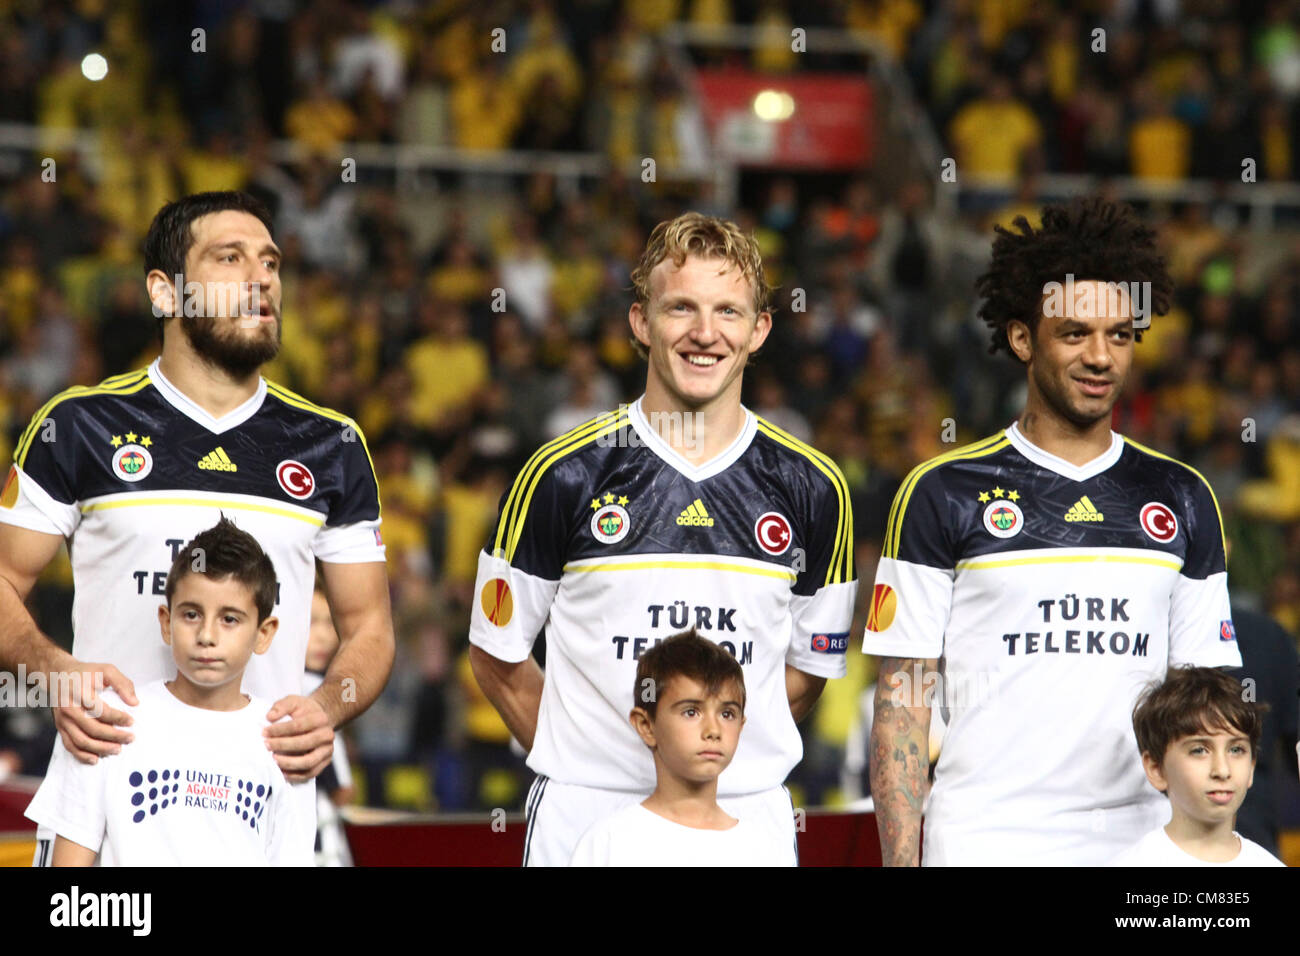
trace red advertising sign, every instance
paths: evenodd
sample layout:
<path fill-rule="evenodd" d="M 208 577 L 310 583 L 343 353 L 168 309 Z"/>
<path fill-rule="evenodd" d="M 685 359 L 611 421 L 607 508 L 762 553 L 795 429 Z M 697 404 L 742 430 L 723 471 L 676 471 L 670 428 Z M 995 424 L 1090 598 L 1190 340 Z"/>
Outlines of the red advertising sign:
<path fill-rule="evenodd" d="M 794 167 L 812 169 L 858 169 L 872 164 L 875 117 L 873 91 L 866 77 L 854 74 L 801 74 L 777 76 L 732 70 L 702 70 L 696 75 L 704 112 L 717 152 L 740 165 Z"/>

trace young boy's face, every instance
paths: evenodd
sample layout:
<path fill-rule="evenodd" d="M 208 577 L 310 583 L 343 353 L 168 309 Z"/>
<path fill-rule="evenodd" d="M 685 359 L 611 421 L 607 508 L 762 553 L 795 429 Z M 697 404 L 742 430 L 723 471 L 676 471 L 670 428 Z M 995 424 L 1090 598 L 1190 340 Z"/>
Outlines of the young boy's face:
<path fill-rule="evenodd" d="M 306 663 L 306 669 L 324 674 L 341 642 L 333 623 L 328 601 L 324 593 L 318 590 L 313 594 L 309 635 Z"/>
<path fill-rule="evenodd" d="M 1255 760 L 1249 739 L 1234 730 L 1219 729 L 1181 738 L 1170 745 L 1161 763 L 1157 765 L 1149 753 L 1142 754 L 1148 778 L 1157 789 L 1167 793 L 1176 812 L 1207 825 L 1214 825 L 1233 820 L 1253 782 Z"/>
<path fill-rule="evenodd" d="M 170 606 L 159 606 L 159 620 L 164 642 L 170 646 L 180 674 L 198 687 L 215 688 L 239 680 L 252 655 L 264 653 L 269 647 L 278 625 L 277 619 L 271 615 L 259 624 L 252 589 L 231 577 L 216 579 L 201 573 L 188 573 L 177 582 Z"/>
<path fill-rule="evenodd" d="M 654 750 L 667 769 L 680 779 L 703 783 L 717 778 L 733 758 L 744 721 L 740 689 L 733 684 L 724 686 L 718 694 L 708 696 L 703 685 L 691 678 L 679 675 L 670 679 L 659 691 L 654 719 L 634 720 L 634 725 L 645 743 Z M 646 714 L 638 708 L 634 713 Z"/>

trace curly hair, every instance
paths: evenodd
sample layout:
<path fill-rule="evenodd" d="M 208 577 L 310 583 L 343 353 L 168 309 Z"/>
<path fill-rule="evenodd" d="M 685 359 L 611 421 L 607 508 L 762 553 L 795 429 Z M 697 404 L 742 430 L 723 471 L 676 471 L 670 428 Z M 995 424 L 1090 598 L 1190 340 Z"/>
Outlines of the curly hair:
<path fill-rule="evenodd" d="M 1018 233 L 996 225 L 990 268 L 976 280 L 976 290 L 984 300 L 977 314 L 991 329 L 990 353 L 1004 351 L 1017 359 L 1006 334 L 1009 321 L 1022 320 L 1034 334 L 1041 316 L 1047 282 L 1064 282 L 1067 274 L 1074 274 L 1075 281 L 1134 282 L 1150 283 L 1150 300 L 1147 305 L 1155 315 L 1168 312 L 1174 288 L 1163 257 L 1157 252 L 1155 232 L 1139 220 L 1129 205 L 1092 197 L 1044 207 L 1041 228 L 1035 230 L 1022 215 L 1012 222 Z M 1135 341 L 1141 341 L 1141 330 L 1135 330 Z"/>

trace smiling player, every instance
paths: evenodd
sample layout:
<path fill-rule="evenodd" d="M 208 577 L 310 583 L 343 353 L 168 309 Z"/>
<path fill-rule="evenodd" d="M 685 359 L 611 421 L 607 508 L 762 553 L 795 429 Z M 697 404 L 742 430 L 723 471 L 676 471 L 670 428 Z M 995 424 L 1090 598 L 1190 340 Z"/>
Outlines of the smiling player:
<path fill-rule="evenodd" d="M 657 225 L 632 276 L 636 292 L 628 322 L 649 363 L 646 392 L 636 403 L 582 425 L 539 449 L 502 499 L 499 523 L 480 558 L 471 629 L 471 662 L 480 685 L 529 754 L 528 765 L 539 775 L 529 794 L 525 865 L 567 865 L 578 839 L 593 821 L 644 799 L 655 786 L 654 762 L 626 718 L 626 694 L 644 650 L 690 626 L 731 653 L 744 669 L 749 696 L 746 732 L 732 763 L 718 778 L 718 802 L 727 813 L 772 827 L 795 859 L 793 812 L 783 781 L 803 754 L 795 721 L 809 711 L 828 677 L 842 676 L 855 592 L 851 507 L 844 479 L 830 459 L 752 414 L 740 402 L 743 369 L 772 326 L 757 242 L 727 221 L 690 213 Z M 546 674 L 531 656 L 533 641 L 546 627 Z"/>
<path fill-rule="evenodd" d="M 1139 691 L 1173 665 L 1240 666 L 1230 615 L 1221 520 L 1212 490 L 1197 471 L 1111 431 L 1111 410 L 1128 377 L 1139 320 L 1167 310 L 1172 286 L 1151 232 L 1125 207 L 1091 199 L 1045 209 L 1038 231 L 1018 216 L 1018 234 L 998 228 L 990 269 L 978 283 L 993 344 L 1025 365 L 1029 394 L 1020 420 L 994 436 L 920 465 L 904 480 L 890 513 L 863 650 L 882 656 L 870 750 L 871 784 L 886 865 L 916 865 L 928 764 L 928 729 L 935 688 L 949 721 L 925 818 L 925 865 L 1101 865 L 1167 817 L 1168 807 L 1146 783 L 1128 718 Z"/>

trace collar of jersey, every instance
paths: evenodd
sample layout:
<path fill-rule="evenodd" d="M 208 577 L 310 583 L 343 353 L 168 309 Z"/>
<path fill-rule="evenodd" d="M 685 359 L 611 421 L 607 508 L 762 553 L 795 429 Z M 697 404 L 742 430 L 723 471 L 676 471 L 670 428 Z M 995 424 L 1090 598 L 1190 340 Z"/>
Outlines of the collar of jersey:
<path fill-rule="evenodd" d="M 148 375 L 163 398 L 177 410 L 214 433 L 219 434 L 238 426 L 253 416 L 260 408 L 266 396 L 267 388 L 265 379 L 259 377 L 258 389 L 247 401 L 218 419 L 199 406 L 167 380 L 160 370 L 160 359 L 155 359 L 148 369 Z"/>
<path fill-rule="evenodd" d="M 1121 436 L 1111 430 L 1112 441 L 1110 448 L 1100 456 L 1081 466 L 1077 466 L 1045 451 L 1028 441 L 1018 429 L 1018 423 L 1013 422 L 1006 430 L 1006 436 L 1021 454 L 1039 466 L 1075 481 L 1086 480 L 1105 471 L 1117 462 L 1123 451 L 1124 443 Z"/>
<path fill-rule="evenodd" d="M 745 416 L 745 422 L 739 434 L 730 446 L 713 459 L 698 466 L 691 464 L 658 435 L 648 421 L 642 409 L 644 394 L 630 408 L 629 421 L 645 445 L 659 457 L 692 482 L 699 482 L 719 474 L 737 460 L 749 446 L 757 429 L 757 423 L 753 414 L 742 406 Z"/>

